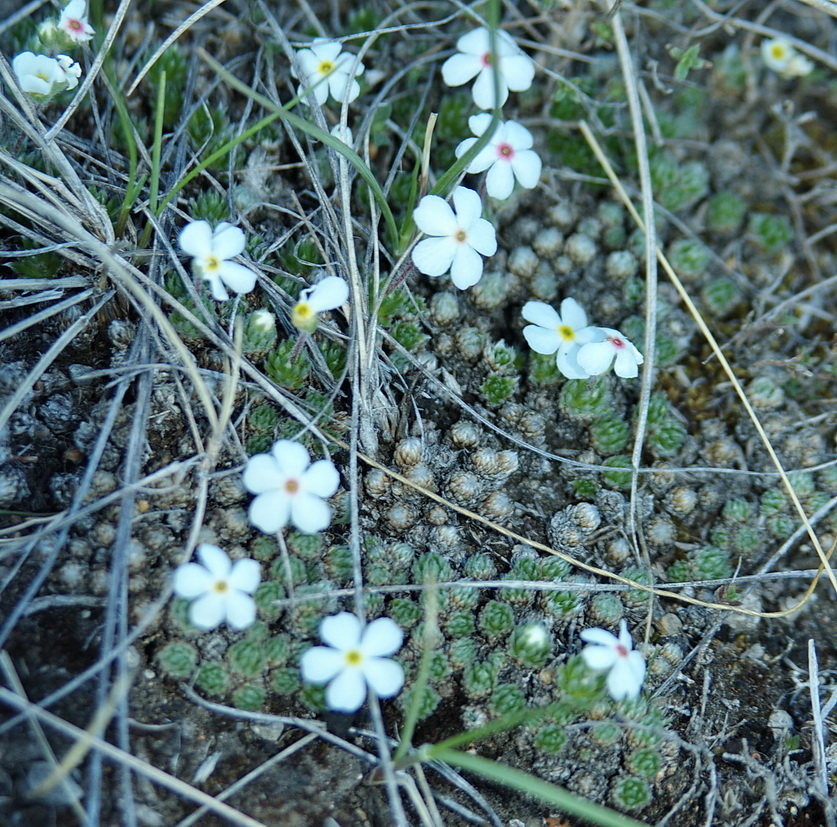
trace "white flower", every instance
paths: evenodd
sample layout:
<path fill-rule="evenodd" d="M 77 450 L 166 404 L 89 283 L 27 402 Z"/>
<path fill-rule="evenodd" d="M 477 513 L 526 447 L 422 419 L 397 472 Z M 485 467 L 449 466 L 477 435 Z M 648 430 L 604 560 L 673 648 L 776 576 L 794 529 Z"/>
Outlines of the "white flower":
<path fill-rule="evenodd" d="M 82 71 L 81 66 L 70 57 L 66 55 L 59 54 L 56 58 L 59 67 L 59 71 L 61 72 L 68 90 L 74 89 L 78 84 Z"/>
<path fill-rule="evenodd" d="M 62 11 L 56 27 L 63 32 L 70 41 L 77 43 L 89 41 L 95 33 L 94 29 L 88 24 L 85 0 L 71 0 Z"/>
<path fill-rule="evenodd" d="M 198 546 L 197 554 L 202 564 L 190 563 L 179 566 L 174 573 L 174 591 L 177 596 L 194 601 L 190 606 L 189 615 L 191 623 L 202 630 L 212 630 L 225 621 L 235 629 L 242 629 L 252 624 L 256 616 L 256 604 L 251 596 L 259 585 L 261 577 L 259 564 L 254 560 L 246 558 L 231 562 L 227 554 L 217 546 L 205 543 Z"/>
<path fill-rule="evenodd" d="M 270 454 L 256 454 L 248 460 L 243 476 L 243 484 L 248 491 L 257 495 L 250 505 L 249 516 L 251 523 L 266 534 L 275 534 L 290 522 L 303 533 L 314 534 L 327 528 L 331 520 L 331 510 L 325 501 L 335 493 L 339 484 L 339 475 L 331 460 L 320 460 L 311 464 L 308 450 L 300 443 L 289 440 L 279 440 L 273 446 Z"/>
<path fill-rule="evenodd" d="M 256 331 L 263 333 L 267 333 L 275 329 L 275 316 L 266 309 L 262 308 L 255 311 L 251 316 L 250 323 Z"/>
<path fill-rule="evenodd" d="M 398 651 L 403 641 L 403 634 L 399 626 L 389 618 L 378 618 L 363 628 L 356 615 L 346 612 L 341 613 L 325 618 L 320 625 L 320 636 L 327 646 L 316 646 L 306 651 L 301 657 L 301 672 L 304 680 L 317 684 L 328 683 L 325 698 L 327 706 L 332 710 L 349 713 L 358 710 L 366 699 L 368 685 L 380 698 L 394 697 L 404 685 L 404 671 L 401 665 L 388 657 Z"/>
<path fill-rule="evenodd" d="M 229 299 L 225 286 L 238 293 L 247 293 L 253 289 L 257 278 L 256 273 L 244 266 L 227 260 L 242 253 L 245 247 L 245 236 L 242 230 L 226 222 L 222 222 L 213 230 L 208 221 L 200 220 L 189 224 L 180 232 L 179 241 L 180 248 L 193 258 L 192 268 L 197 276 L 208 281 L 213 298 L 222 301 Z"/>
<path fill-rule="evenodd" d="M 313 286 L 305 289 L 301 292 L 299 300 L 295 305 L 292 311 L 292 323 L 300 331 L 312 332 L 316 329 L 318 321 L 318 314 L 335 309 L 347 301 L 349 294 L 348 286 L 344 280 L 336 276 L 330 276 Z"/>
<path fill-rule="evenodd" d="M 457 48 L 459 52 L 446 60 L 442 68 L 443 79 L 448 86 L 460 86 L 477 76 L 472 91 L 474 101 L 479 108 L 487 110 L 503 105 L 507 99 L 509 90 L 524 91 L 531 86 L 534 76 L 535 65 L 531 59 L 521 51 L 512 38 L 505 32 L 497 30 L 495 40 L 500 98 L 495 101 L 494 75 L 490 42 L 490 34 L 487 28 L 481 27 L 459 38 Z"/>
<path fill-rule="evenodd" d="M 582 345 L 577 354 L 577 361 L 581 368 L 592 376 L 599 375 L 607 371 L 612 365 L 616 374 L 624 378 L 635 378 L 638 374 L 638 366 L 643 363 L 644 358 L 634 345 L 617 330 L 606 328 L 594 328 L 600 335 L 600 340 Z"/>
<path fill-rule="evenodd" d="M 306 90 L 310 89 L 318 104 L 325 104 L 330 91 L 333 98 L 340 103 L 353 102 L 360 94 L 360 86 L 355 78 L 364 73 L 364 67 L 361 62 L 355 69 L 355 56 L 349 53 L 342 53 L 342 46 L 338 41 L 316 38 L 309 47 L 299 50 L 296 55 L 302 74 L 301 78 L 292 68 L 292 74 L 303 81 L 297 89 L 304 103 L 308 103 Z"/>
<path fill-rule="evenodd" d="M 548 304 L 536 301 L 528 301 L 522 308 L 523 318 L 533 323 L 524 328 L 523 333 L 530 347 L 538 353 L 545 354 L 557 353 L 556 362 L 558 369 L 568 379 L 586 379 L 590 374 L 577 360 L 581 346 L 602 339 L 598 328 L 588 326 L 586 313 L 574 298 L 567 298 L 562 301 L 560 314 Z"/>
<path fill-rule="evenodd" d="M 441 197 L 434 195 L 424 196 L 412 215 L 416 225 L 423 233 L 434 237 L 421 240 L 413 250 L 412 259 L 419 271 L 429 276 L 441 276 L 450 270 L 453 282 L 459 289 L 465 289 L 477 283 L 482 276 L 483 266 L 482 256 L 492 256 L 496 251 L 497 245 L 494 227 L 485 219 L 481 217 L 482 205 L 478 194 L 470 189 L 460 186 L 453 191 L 454 210 Z"/>
<path fill-rule="evenodd" d="M 70 58 L 61 54 L 58 59 L 26 51 L 16 56 L 11 64 L 21 88 L 36 100 L 44 102 L 59 93 L 75 87 L 81 74 L 81 67 Z"/>
<path fill-rule="evenodd" d="M 515 121 L 499 121 L 488 144 L 476 155 L 467 168 L 468 173 L 479 173 L 487 169 L 486 188 L 489 195 L 498 199 L 507 199 L 513 190 L 515 177 L 523 188 L 532 188 L 536 186 L 540 176 L 542 163 L 537 153 L 532 150 L 533 138 L 530 131 Z M 474 134 L 479 137 L 488 129 L 492 119 L 491 113 L 480 113 L 469 118 L 469 126 Z M 470 138 L 461 142 L 456 150 L 456 157 L 462 157 L 478 139 Z"/>
<path fill-rule="evenodd" d="M 581 654 L 588 667 L 597 670 L 609 670 L 606 682 L 607 691 L 616 701 L 624 698 L 635 699 L 639 694 L 646 671 L 646 666 L 642 653 L 633 650 L 633 644 L 624 619 L 620 622 L 620 630 L 618 638 L 610 632 L 598 627 L 582 631 L 580 637 L 590 645 L 584 647 Z"/>
<path fill-rule="evenodd" d="M 788 78 L 795 77 L 801 77 L 806 76 L 812 72 L 814 67 L 813 62 L 803 55 L 797 53 L 792 56 L 783 75 Z"/>
<path fill-rule="evenodd" d="M 813 69 L 813 63 L 806 57 L 798 53 L 790 42 L 783 37 L 763 39 L 760 45 L 760 49 L 762 60 L 768 68 L 784 77 L 799 77 L 809 74 Z"/>
<path fill-rule="evenodd" d="M 351 128 L 347 125 L 344 127 L 342 123 L 337 123 L 331 128 L 330 133 L 332 136 L 351 147 L 354 145 L 354 140 Z"/>

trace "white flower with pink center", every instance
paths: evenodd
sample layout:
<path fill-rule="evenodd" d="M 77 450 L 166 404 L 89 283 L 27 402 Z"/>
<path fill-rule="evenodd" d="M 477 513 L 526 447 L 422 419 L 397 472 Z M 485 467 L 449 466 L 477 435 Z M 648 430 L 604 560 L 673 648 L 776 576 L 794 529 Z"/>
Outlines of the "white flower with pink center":
<path fill-rule="evenodd" d="M 542 166 L 541 159 L 532 148 L 534 142 L 530 131 L 514 120 L 506 122 L 498 122 L 487 145 L 476 155 L 467 168 L 468 173 L 478 173 L 488 170 L 486 178 L 486 190 L 490 196 L 499 199 L 509 198 L 513 190 L 515 179 L 526 189 L 534 188 L 538 183 Z M 469 117 L 469 126 L 474 135 L 481 136 L 490 126 L 493 116 L 488 112 Z M 470 138 L 461 142 L 456 150 L 456 157 L 462 157 L 476 142 L 478 138 Z"/>
<path fill-rule="evenodd" d="M 442 67 L 442 76 L 447 86 L 461 86 L 476 77 L 472 92 L 475 104 L 481 109 L 488 110 L 505 104 L 509 91 L 525 91 L 531 86 L 534 76 L 535 64 L 517 45 L 509 34 L 497 29 L 495 41 L 497 68 L 498 95 L 495 95 L 495 76 L 489 28 L 480 27 L 457 39 L 457 53 L 447 59 Z"/>
<path fill-rule="evenodd" d="M 612 366 L 617 375 L 624 378 L 635 378 L 638 374 L 638 366 L 644 362 L 644 358 L 634 345 L 617 330 L 606 328 L 596 328 L 600 335 L 600 340 L 583 345 L 578 351 L 577 360 L 582 369 L 592 376 L 599 375 L 606 372 Z"/>
<path fill-rule="evenodd" d="M 318 460 L 312 464 L 307 449 L 299 443 L 291 440 L 279 440 L 273 446 L 269 454 L 257 454 L 249 459 L 243 474 L 243 484 L 248 491 L 257 495 L 250 505 L 248 515 L 251 523 L 266 534 L 275 534 L 290 523 L 304 533 L 314 534 L 327 528 L 331 521 L 331 509 L 325 501 L 335 493 L 339 485 L 339 474 L 331 460 Z"/>
<path fill-rule="evenodd" d="M 606 682 L 607 692 L 617 701 L 626 698 L 633 699 L 638 696 L 646 673 L 646 663 L 641 653 L 633 650 L 632 639 L 624 619 L 620 623 L 619 638 L 603 628 L 594 628 L 582 631 L 580 637 L 588 644 L 581 652 L 582 658 L 588 667 L 600 671 L 609 670 Z"/>
<path fill-rule="evenodd" d="M 87 12 L 85 0 L 71 0 L 62 11 L 56 27 L 71 41 L 75 43 L 81 43 L 89 41 L 95 33 L 94 29 L 89 25 L 87 18 Z"/>

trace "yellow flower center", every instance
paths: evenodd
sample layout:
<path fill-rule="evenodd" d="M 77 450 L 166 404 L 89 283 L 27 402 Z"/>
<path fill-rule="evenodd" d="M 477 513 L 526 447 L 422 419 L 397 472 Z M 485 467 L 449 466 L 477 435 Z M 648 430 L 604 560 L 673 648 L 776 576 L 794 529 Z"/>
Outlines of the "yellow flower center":
<path fill-rule="evenodd" d="M 202 268 L 205 272 L 214 273 L 220 268 L 221 260 L 218 256 L 212 254 L 203 258 Z"/>
<path fill-rule="evenodd" d="M 218 594 L 224 594 L 229 590 L 229 586 L 226 580 L 217 580 L 213 585 L 213 591 Z"/>
<path fill-rule="evenodd" d="M 348 666 L 356 667 L 360 665 L 363 659 L 362 653 L 358 650 L 350 650 L 345 653 L 346 662 Z"/>
<path fill-rule="evenodd" d="M 309 303 L 304 301 L 300 301 L 293 307 L 291 323 L 299 330 L 307 332 L 313 332 L 317 326 L 318 316 Z"/>
<path fill-rule="evenodd" d="M 575 334 L 573 328 L 567 325 L 562 325 L 557 328 L 557 330 L 560 336 L 566 341 L 573 341 L 575 338 Z"/>
<path fill-rule="evenodd" d="M 454 236 L 455 240 L 460 243 L 464 243 L 467 239 L 467 234 L 465 230 L 459 229 Z"/>
<path fill-rule="evenodd" d="M 787 50 L 784 44 L 778 43 L 773 43 L 770 48 L 771 55 L 775 60 L 780 61 L 784 59 L 787 54 Z"/>
<path fill-rule="evenodd" d="M 321 75 L 326 75 L 333 71 L 334 65 L 332 61 L 324 60 L 319 65 L 318 70 Z"/>

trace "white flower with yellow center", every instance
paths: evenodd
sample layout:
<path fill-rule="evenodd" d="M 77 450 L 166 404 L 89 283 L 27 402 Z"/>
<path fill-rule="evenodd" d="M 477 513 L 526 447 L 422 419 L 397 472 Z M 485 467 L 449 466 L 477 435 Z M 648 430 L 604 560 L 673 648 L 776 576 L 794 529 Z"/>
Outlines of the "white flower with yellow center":
<path fill-rule="evenodd" d="M 591 375 L 579 363 L 577 357 L 582 345 L 601 340 L 600 328 L 588 326 L 586 313 L 574 298 L 567 298 L 562 301 L 560 314 L 548 304 L 531 300 L 522 307 L 523 318 L 532 323 L 524 328 L 523 333 L 530 347 L 538 353 L 547 355 L 556 353 L 556 363 L 559 370 L 567 379 L 585 379 Z"/>
<path fill-rule="evenodd" d="M 66 90 L 75 88 L 81 75 L 81 66 L 66 55 L 59 55 L 57 59 L 43 55 L 38 55 L 27 51 L 19 54 L 13 59 L 12 66 L 21 89 L 29 94 L 38 102 L 45 102 L 57 94 Z"/>
<path fill-rule="evenodd" d="M 492 256 L 497 250 L 495 229 L 490 222 L 481 217 L 482 205 L 479 195 L 473 190 L 460 186 L 454 190 L 452 198 L 455 210 L 443 199 L 436 195 L 426 195 L 421 200 L 413 215 L 416 226 L 429 237 L 422 240 L 414 247 L 412 255 L 413 262 L 419 271 L 431 277 L 440 276 L 450 271 L 454 285 L 463 290 L 476 284 L 483 275 L 483 256 Z"/>
<path fill-rule="evenodd" d="M 188 563 L 180 566 L 175 570 L 173 588 L 177 596 L 193 601 L 189 610 L 189 617 L 192 624 L 201 630 L 212 630 L 225 621 L 234 628 L 240 630 L 252 624 L 256 616 L 256 606 L 252 596 L 259 584 L 261 577 L 259 563 L 249 558 L 239 559 L 233 563 L 225 552 L 217 546 L 205 543 L 198 546 L 197 553 L 200 563 Z"/>
<path fill-rule="evenodd" d="M 212 297 L 219 301 L 226 301 L 229 297 L 226 287 L 237 293 L 248 293 L 254 288 L 257 277 L 256 273 L 248 268 L 228 260 L 244 252 L 245 245 L 245 236 L 242 230 L 226 222 L 222 222 L 213 230 L 208 221 L 200 220 L 189 224 L 180 232 L 179 245 L 184 252 L 193 257 L 192 267 L 195 275 L 209 282 Z"/>
<path fill-rule="evenodd" d="M 333 40 L 318 38 L 309 47 L 300 50 L 295 54 L 302 74 L 293 69 L 291 73 L 302 81 L 297 91 L 304 103 L 308 103 L 308 94 L 312 94 L 320 106 L 325 103 L 330 94 L 338 103 L 349 103 L 355 100 L 360 92 L 360 86 L 356 78 L 364 73 L 363 63 L 357 63 L 354 55 L 342 52 L 342 44 Z"/>
<path fill-rule="evenodd" d="M 336 276 L 330 276 L 313 286 L 305 289 L 301 292 L 299 300 L 292 309 L 292 323 L 298 330 L 310 333 L 317 329 L 319 314 L 338 308 L 347 301 L 349 294 L 348 286 L 344 280 Z"/>
<path fill-rule="evenodd" d="M 791 43 L 785 38 L 780 37 L 776 38 L 766 38 L 761 41 L 760 48 L 761 57 L 767 68 L 787 78 L 805 76 L 813 70 L 813 63 L 806 57 L 798 53 Z"/>
<path fill-rule="evenodd" d="M 276 534 L 290 522 L 303 533 L 314 534 L 327 528 L 331 521 L 331 510 L 325 500 L 335 493 L 339 485 L 339 476 L 336 468 L 330 460 L 318 460 L 312 464 L 307 449 L 299 443 L 291 440 L 279 440 L 273 446 L 269 454 L 256 454 L 248 460 L 243 476 L 244 487 L 250 492 L 257 495 L 250 505 L 248 515 L 251 523 L 266 534 Z"/>
<path fill-rule="evenodd" d="M 326 706 L 335 711 L 353 713 L 362 706 L 367 697 L 367 686 L 381 698 L 394 697 L 403 687 L 405 676 L 401 665 L 389 657 L 397 652 L 403 642 L 403 633 L 399 626 L 390 618 L 378 618 L 364 627 L 353 613 L 343 612 L 324 618 L 320 626 L 320 635 L 326 646 L 312 647 L 303 654 L 300 663 L 303 679 L 314 684 L 328 684 L 325 696 Z"/>

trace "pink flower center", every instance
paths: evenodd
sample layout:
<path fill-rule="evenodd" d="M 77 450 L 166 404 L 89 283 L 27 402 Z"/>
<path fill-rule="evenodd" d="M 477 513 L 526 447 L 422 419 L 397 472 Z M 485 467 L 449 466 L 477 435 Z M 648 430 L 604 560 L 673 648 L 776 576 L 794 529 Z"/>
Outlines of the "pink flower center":
<path fill-rule="evenodd" d="M 467 232 L 463 229 L 459 229 L 454 236 L 455 240 L 460 243 L 464 243 L 467 239 Z"/>
<path fill-rule="evenodd" d="M 493 65 L 493 60 L 491 52 L 487 52 L 482 55 L 481 60 L 483 67 L 489 67 Z"/>
<path fill-rule="evenodd" d="M 287 494 L 294 495 L 298 493 L 300 487 L 298 481 L 294 479 L 290 479 L 285 482 L 284 488 Z"/>
<path fill-rule="evenodd" d="M 615 648 L 618 656 L 624 658 L 628 656 L 628 650 L 622 643 L 618 643 Z"/>
<path fill-rule="evenodd" d="M 76 19 L 71 19 L 67 21 L 68 28 L 72 30 L 77 32 L 79 31 L 83 31 L 83 25 L 81 21 Z"/>
<path fill-rule="evenodd" d="M 498 151 L 498 155 L 500 160 L 510 161 L 514 156 L 515 152 L 513 147 L 507 143 L 503 143 L 498 145 L 497 149 Z"/>
<path fill-rule="evenodd" d="M 609 340 L 615 349 L 620 350 L 625 348 L 625 342 L 621 338 L 615 337 L 610 337 Z"/>

